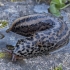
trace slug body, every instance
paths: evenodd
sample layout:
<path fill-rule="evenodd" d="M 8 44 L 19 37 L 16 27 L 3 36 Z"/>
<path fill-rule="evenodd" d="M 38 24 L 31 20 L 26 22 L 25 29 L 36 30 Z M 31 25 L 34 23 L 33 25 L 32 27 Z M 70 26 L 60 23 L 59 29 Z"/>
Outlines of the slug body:
<path fill-rule="evenodd" d="M 48 52 L 56 49 L 66 44 L 67 44 L 67 43 L 69 40 L 70 31 L 67 26 L 66 23 L 65 23 L 60 20 L 58 21 L 59 20 L 54 20 L 47 15 L 43 14 L 34 14 L 36 15 L 31 15 L 20 18 L 15 21 L 10 29 L 12 31 L 16 33 L 21 35 L 26 36 L 26 39 L 22 39 L 18 41 L 16 45 L 14 50 L 13 51 L 14 54 L 28 58 L 28 57 L 32 57 L 32 56 L 41 54 L 42 53 L 48 53 Z"/>

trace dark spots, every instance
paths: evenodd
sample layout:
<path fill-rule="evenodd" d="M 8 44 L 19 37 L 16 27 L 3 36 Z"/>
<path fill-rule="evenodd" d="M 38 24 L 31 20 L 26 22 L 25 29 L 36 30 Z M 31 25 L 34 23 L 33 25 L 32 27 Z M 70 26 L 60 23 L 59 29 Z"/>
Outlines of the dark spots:
<path fill-rule="evenodd" d="M 50 41 L 47 39 L 48 40 L 44 41 L 48 43 Z"/>
<path fill-rule="evenodd" d="M 32 46 L 36 45 L 35 44 L 35 42 L 32 42 Z"/>
<path fill-rule="evenodd" d="M 18 51 L 18 53 L 21 53 L 21 51 Z"/>
<path fill-rule="evenodd" d="M 20 31 L 24 32 L 24 33 L 28 32 L 28 26 L 21 26 L 20 29 Z M 19 28 L 19 27 L 18 26 L 18 28 Z"/>
<path fill-rule="evenodd" d="M 29 42 L 25 42 L 29 45 L 31 43 Z"/>
<path fill-rule="evenodd" d="M 43 47 L 40 45 L 38 45 L 38 47 Z"/>
<path fill-rule="evenodd" d="M 39 39 L 40 37 L 40 35 L 36 34 L 36 37 L 34 38 Z"/>
<path fill-rule="evenodd" d="M 30 48 L 30 45 L 26 45 L 27 48 Z"/>
<path fill-rule="evenodd" d="M 24 48 L 21 50 L 24 51 L 26 49 Z"/>
<path fill-rule="evenodd" d="M 48 39 L 51 41 L 55 40 L 55 39 L 53 36 Z"/>
<path fill-rule="evenodd" d="M 54 25 L 52 23 L 53 21 L 49 19 L 49 20 L 42 21 L 42 20 L 39 22 L 34 24 L 28 25 L 25 26 L 23 22 L 26 20 L 26 22 L 33 20 L 36 20 L 38 18 L 42 18 L 46 16 L 42 16 L 38 15 L 40 16 L 36 15 L 38 16 L 29 17 L 22 19 L 19 21 L 17 23 L 20 23 L 23 25 L 19 26 L 21 25 L 19 24 L 18 28 L 17 25 L 17 24 L 16 25 L 17 28 L 15 28 L 13 25 L 14 29 L 13 27 L 12 31 L 17 33 L 18 34 L 26 36 L 30 36 L 37 31 L 42 31 L 46 29 L 48 29 L 52 27 L 51 25 Z M 39 36 L 36 37 L 39 38 Z M 49 34 L 48 32 L 47 34 Z"/>
<path fill-rule="evenodd" d="M 33 40 L 33 37 L 27 37 L 29 38 L 25 38 L 28 40 Z"/>
<path fill-rule="evenodd" d="M 25 22 L 25 19 L 23 19 L 19 20 L 18 22 L 16 22 L 15 26 L 16 26 L 20 24 Z"/>
<path fill-rule="evenodd" d="M 29 52 L 28 51 L 28 55 L 32 55 L 33 51 L 33 50 Z"/>
<path fill-rule="evenodd" d="M 54 43 L 51 43 L 51 46 L 54 46 Z"/>
<path fill-rule="evenodd" d="M 33 24 L 29 26 L 33 28 L 35 25 L 36 24 Z"/>
<path fill-rule="evenodd" d="M 34 50 L 34 47 L 31 47 L 32 51 Z"/>
<path fill-rule="evenodd" d="M 33 18 L 33 20 L 35 20 L 39 17 L 36 16 L 31 18 Z"/>
<path fill-rule="evenodd" d="M 29 52 L 28 55 L 32 55 L 32 52 Z"/>
<path fill-rule="evenodd" d="M 44 40 L 46 38 L 44 36 L 40 39 Z"/>
<path fill-rule="evenodd" d="M 33 16 L 35 17 L 29 17 L 25 19 L 26 21 L 26 22 L 34 20 L 38 19 L 37 18 L 37 16 Z"/>
<path fill-rule="evenodd" d="M 29 52 L 29 49 L 26 49 L 27 52 Z"/>
<path fill-rule="evenodd" d="M 43 47 L 48 47 L 45 45 L 43 45 Z"/>
<path fill-rule="evenodd" d="M 25 22 L 25 17 L 24 19 L 20 20 L 21 23 Z"/>
<path fill-rule="evenodd" d="M 38 24 L 31 24 L 29 27 L 29 31 L 35 32 L 36 31 L 40 29 L 38 28 L 40 28 Z"/>
<path fill-rule="evenodd" d="M 17 43 L 16 45 L 17 49 L 19 46 Z"/>
<path fill-rule="evenodd" d="M 45 51 L 43 49 L 39 50 L 41 51 L 41 53 Z"/>
<path fill-rule="evenodd" d="M 23 27 L 25 26 L 21 26 L 21 29 L 25 28 Z"/>
<path fill-rule="evenodd" d="M 46 21 L 50 23 L 50 25 L 55 25 L 55 22 L 53 20 L 49 19 L 50 20 Z"/>
<path fill-rule="evenodd" d="M 29 37 L 33 35 L 30 33 L 23 33 L 23 35 Z M 22 33 L 21 34 L 22 36 Z"/>
<path fill-rule="evenodd" d="M 48 23 L 51 25 L 55 25 L 55 22 L 50 19 L 48 19 L 47 22 Z"/>
<path fill-rule="evenodd" d="M 25 41 L 24 39 L 20 39 L 19 41 L 18 39 L 17 45 L 21 46 L 18 44 L 22 44 L 23 45 Z"/>
<path fill-rule="evenodd" d="M 40 47 L 36 50 L 39 51 L 40 51 Z"/>
<path fill-rule="evenodd" d="M 59 40 L 59 38 L 55 38 L 55 40 Z"/>
<path fill-rule="evenodd" d="M 23 39 L 20 40 L 21 42 L 25 42 L 25 40 Z"/>
<path fill-rule="evenodd" d="M 17 21 L 19 22 L 16 22 L 15 26 L 19 25 L 21 22 L 22 21 Z"/>
<path fill-rule="evenodd" d="M 21 29 L 18 28 L 15 28 L 14 25 L 11 30 L 12 31 L 18 33 L 16 32 Z"/>
<path fill-rule="evenodd" d="M 42 42 L 42 44 L 43 46 L 45 42 Z"/>
<path fill-rule="evenodd" d="M 44 36 L 44 34 L 39 34 L 42 36 Z"/>
<path fill-rule="evenodd" d="M 47 46 L 48 49 L 50 46 Z"/>
<path fill-rule="evenodd" d="M 47 38 L 48 38 L 47 34 L 46 37 Z"/>
<path fill-rule="evenodd" d="M 25 19 L 26 22 L 30 21 L 31 18 L 30 17 L 28 18 Z"/>
<path fill-rule="evenodd" d="M 17 52 L 20 53 L 22 55 L 24 54 L 20 51 Z"/>
<path fill-rule="evenodd" d="M 28 55 L 25 53 L 22 54 L 26 57 Z"/>
<path fill-rule="evenodd" d="M 56 35 L 54 31 L 53 35 Z"/>

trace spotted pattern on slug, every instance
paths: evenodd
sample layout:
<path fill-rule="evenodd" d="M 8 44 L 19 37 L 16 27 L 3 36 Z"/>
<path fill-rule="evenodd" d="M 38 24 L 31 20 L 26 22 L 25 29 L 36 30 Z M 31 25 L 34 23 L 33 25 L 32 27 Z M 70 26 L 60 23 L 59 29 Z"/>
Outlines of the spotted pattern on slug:
<path fill-rule="evenodd" d="M 70 31 L 67 26 L 66 23 L 61 21 L 62 20 L 57 21 L 53 20 L 50 18 L 48 18 L 48 16 L 44 14 L 34 14 L 36 15 L 31 15 L 19 18 L 18 19 L 14 21 L 13 25 L 11 26 L 9 30 L 21 35 L 25 36 L 26 37 L 25 41 L 24 39 L 19 40 L 16 45 L 14 50 L 13 51 L 14 54 L 25 57 L 31 57 L 35 55 L 38 55 L 43 53 L 47 53 L 56 49 L 66 44 L 67 44 L 67 43 L 69 40 Z"/>

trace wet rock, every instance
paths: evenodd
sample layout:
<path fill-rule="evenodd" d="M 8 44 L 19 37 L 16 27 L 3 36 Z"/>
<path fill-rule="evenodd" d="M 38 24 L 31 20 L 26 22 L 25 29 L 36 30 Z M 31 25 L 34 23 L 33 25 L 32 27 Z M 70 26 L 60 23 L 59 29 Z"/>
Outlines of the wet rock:
<path fill-rule="evenodd" d="M 38 13 L 48 13 L 48 10 L 49 6 L 43 3 L 44 4 L 37 5 L 34 7 L 34 11 Z"/>

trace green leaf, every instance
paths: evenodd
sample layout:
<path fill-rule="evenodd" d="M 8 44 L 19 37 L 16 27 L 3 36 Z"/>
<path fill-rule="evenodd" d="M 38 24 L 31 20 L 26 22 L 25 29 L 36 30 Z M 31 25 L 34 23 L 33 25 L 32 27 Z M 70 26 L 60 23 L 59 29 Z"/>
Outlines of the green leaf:
<path fill-rule="evenodd" d="M 60 10 L 65 8 L 70 5 L 70 4 L 66 5 L 65 6 L 66 0 L 52 0 L 50 4 L 50 8 L 49 9 L 52 14 L 59 17 L 60 15 Z"/>
<path fill-rule="evenodd" d="M 54 4 L 51 4 L 49 9 L 52 14 L 58 17 L 60 16 L 60 12 L 59 11 L 55 6 Z"/>
<path fill-rule="evenodd" d="M 62 4 L 63 3 L 62 0 L 52 0 L 51 3 L 52 4 Z"/>
<path fill-rule="evenodd" d="M 63 3 L 62 4 L 58 4 L 54 5 L 57 6 L 55 7 L 59 9 L 65 6 L 65 4 Z"/>
<path fill-rule="evenodd" d="M 64 4 L 65 2 L 66 4 L 67 0 L 62 0 Z"/>
<path fill-rule="evenodd" d="M 53 4 L 59 9 L 65 6 L 65 2 L 64 4 L 63 0 L 52 0 L 50 4 L 50 5 Z"/>
<path fill-rule="evenodd" d="M 63 7 L 59 9 L 63 9 L 69 6 L 70 6 L 70 4 L 68 4 Z"/>

